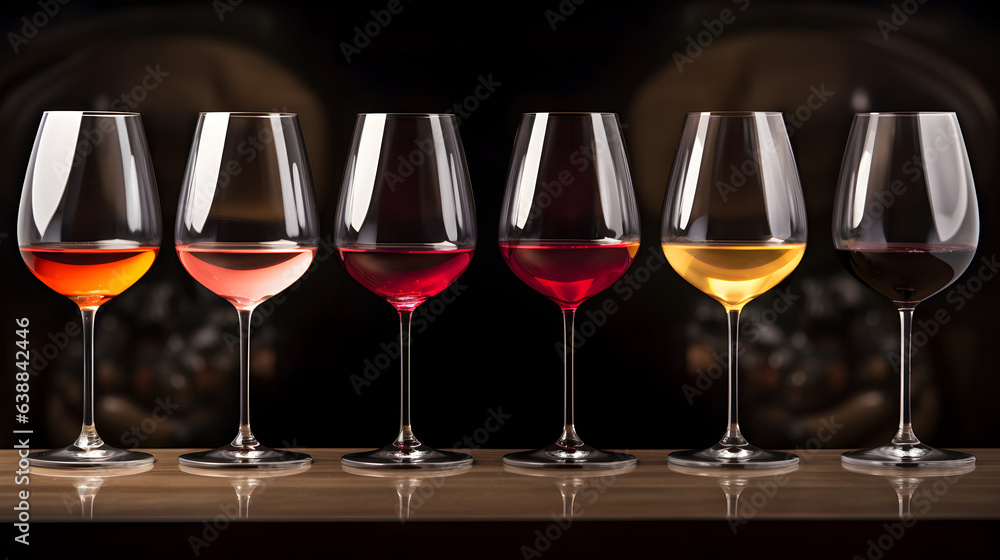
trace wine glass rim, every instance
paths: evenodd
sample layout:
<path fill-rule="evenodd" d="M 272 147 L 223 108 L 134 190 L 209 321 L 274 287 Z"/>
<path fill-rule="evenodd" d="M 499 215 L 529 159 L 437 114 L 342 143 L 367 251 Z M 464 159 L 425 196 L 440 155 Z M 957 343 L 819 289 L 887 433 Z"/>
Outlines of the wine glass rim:
<path fill-rule="evenodd" d="M 136 112 L 103 111 L 97 110 L 85 110 L 81 111 L 67 110 L 47 110 L 43 112 L 44 115 L 53 114 L 80 114 L 86 117 L 125 117 L 140 116 L 140 113 Z"/>
<path fill-rule="evenodd" d="M 898 117 L 926 116 L 939 115 L 955 115 L 956 113 L 952 111 L 889 111 L 885 112 L 873 112 L 855 113 L 855 116 Z"/>
<path fill-rule="evenodd" d="M 277 117 L 285 118 L 292 117 L 296 117 L 297 113 L 283 112 L 260 112 L 248 111 L 244 112 L 240 111 L 205 111 L 199 112 L 199 116 L 214 115 L 226 115 L 238 117 L 254 118 Z"/>
<path fill-rule="evenodd" d="M 714 110 L 712 111 L 696 111 L 688 112 L 686 116 L 704 116 L 717 118 L 720 117 L 745 117 L 758 115 L 769 116 L 781 116 L 783 113 L 779 111 L 765 111 L 743 110 Z"/>
<path fill-rule="evenodd" d="M 358 116 L 390 116 L 401 117 L 424 118 L 441 117 L 454 118 L 456 114 L 450 113 L 421 113 L 399 112 L 363 112 L 358 114 Z"/>
<path fill-rule="evenodd" d="M 540 112 L 527 112 L 522 114 L 522 116 L 535 116 L 539 115 L 558 116 L 581 116 L 579 117 L 596 115 L 607 116 L 617 116 L 617 113 L 613 112 L 604 112 L 596 111 L 598 112 L 576 111 L 544 111 Z"/>

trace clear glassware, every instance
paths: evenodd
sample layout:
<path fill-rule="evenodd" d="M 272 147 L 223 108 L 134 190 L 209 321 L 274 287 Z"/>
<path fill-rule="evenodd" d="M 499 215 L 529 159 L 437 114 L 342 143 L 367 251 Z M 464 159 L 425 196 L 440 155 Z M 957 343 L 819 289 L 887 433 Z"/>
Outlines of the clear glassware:
<path fill-rule="evenodd" d="M 662 223 L 662 247 L 671 267 L 690 283 L 722 304 L 726 308 L 729 330 L 729 389 L 727 430 L 719 442 L 708 449 L 674 452 L 667 457 L 670 464 L 688 467 L 780 468 L 797 464 L 800 458 L 790 453 L 763 450 L 747 442 L 738 423 L 738 340 L 740 311 L 750 301 L 777 285 L 798 265 L 805 251 L 807 233 L 805 208 L 798 174 L 781 113 L 737 111 L 689 113 L 685 118 L 666 193 Z"/>
<path fill-rule="evenodd" d="M 147 453 L 113 448 L 101 439 L 94 424 L 94 326 L 97 309 L 138 281 L 152 265 L 160 248 L 161 220 L 155 178 L 139 113 L 79 111 L 50 111 L 43 113 L 26 174 L 18 216 L 18 241 L 22 258 L 32 273 L 50 288 L 78 304 L 83 320 L 82 340 L 84 353 L 83 398 L 83 425 L 78 439 L 68 447 L 32 453 L 28 456 L 31 466 L 57 468 L 132 467 L 151 464 L 155 458 Z"/>
<path fill-rule="evenodd" d="M 531 288 L 555 302 L 562 311 L 564 331 L 563 344 L 564 400 L 562 433 L 554 444 L 538 450 L 506 454 L 502 462 L 515 467 L 557 467 L 615 469 L 636 465 L 636 458 L 629 454 L 602 451 L 584 443 L 576 432 L 574 392 L 574 326 L 576 310 L 580 305 L 618 280 L 631 264 L 639 248 L 639 217 L 631 180 L 628 161 L 618 116 L 613 113 L 531 113 L 522 115 L 515 142 L 502 209 L 499 231 L 500 252 L 514 274 Z"/>
<path fill-rule="evenodd" d="M 445 289 L 463 273 L 473 257 L 476 240 L 475 212 L 465 157 L 454 114 L 368 113 L 358 115 L 335 219 L 335 240 L 340 260 L 352 278 L 391 304 L 398 312 L 400 322 L 401 372 L 400 423 L 398 437 L 390 444 L 374 451 L 348 454 L 342 457 L 343 466 L 358 468 L 420 468 L 449 469 L 470 466 L 473 457 L 463 453 L 440 451 L 420 442 L 412 431 L 410 408 L 410 329 L 412 312 L 424 301 Z"/>
<path fill-rule="evenodd" d="M 920 442 L 911 426 L 910 383 L 911 326 L 916 305 L 950 285 L 964 272 L 975 255 L 979 234 L 979 215 L 974 182 L 962 133 L 955 112 L 856 113 L 851 128 L 839 176 L 833 224 L 833 242 L 843 263 L 859 281 L 891 300 L 898 310 L 901 324 L 900 375 L 900 418 L 898 431 L 890 443 L 871 449 L 843 453 L 842 462 L 863 466 L 894 467 L 956 467 L 975 463 L 975 457 L 970 454 L 933 448 Z"/>
<path fill-rule="evenodd" d="M 289 113 L 247 113 L 207 112 L 199 116 L 178 205 L 175 239 L 178 259 L 191 276 L 208 289 L 232 303 L 238 312 L 240 337 L 239 431 L 231 443 L 214 450 L 180 455 L 179 463 L 188 467 L 295 468 L 312 463 L 310 455 L 272 449 L 260 444 L 251 431 L 249 416 L 250 317 L 257 306 L 297 281 L 311 265 L 318 246 L 319 230 L 310 168 L 297 116 Z"/>

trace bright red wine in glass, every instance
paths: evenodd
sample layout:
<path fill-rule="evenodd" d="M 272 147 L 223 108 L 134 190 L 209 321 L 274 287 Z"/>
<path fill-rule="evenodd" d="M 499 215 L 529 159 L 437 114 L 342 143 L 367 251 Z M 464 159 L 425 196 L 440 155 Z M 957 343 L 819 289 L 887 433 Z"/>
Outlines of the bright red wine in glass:
<path fill-rule="evenodd" d="M 343 247 L 338 249 L 339 258 L 351 276 L 366 288 L 382 297 L 398 309 L 413 310 L 425 300 L 438 294 L 454 282 L 465 270 L 471 261 L 474 252 L 474 248 L 441 249 L 432 244 L 393 247 L 379 246 L 363 246 Z"/>
<path fill-rule="evenodd" d="M 562 311 L 563 396 L 562 433 L 553 444 L 539 449 L 509 453 L 502 458 L 505 465 L 520 468 L 565 468 L 618 469 L 631 468 L 638 460 L 631 454 L 601 450 L 583 442 L 575 427 L 574 362 L 575 313 L 582 304 L 616 282 L 631 264 L 639 248 L 639 220 L 621 128 L 615 113 L 524 113 L 519 125 L 508 173 L 498 235 L 500 253 L 515 276 L 535 291 L 556 303 Z"/>
<path fill-rule="evenodd" d="M 476 221 L 470 181 L 455 116 L 450 114 L 409 113 L 369 113 L 358 115 L 334 223 L 338 257 L 351 277 L 368 290 L 388 301 L 398 312 L 400 340 L 400 420 L 396 440 L 378 449 L 344 455 L 340 460 L 346 469 L 460 469 L 473 464 L 469 454 L 439 450 L 418 440 L 411 424 L 410 372 L 412 314 L 419 305 L 451 285 L 470 264 L 476 244 Z M 398 161 L 408 161 L 405 172 L 398 171 Z M 439 366 L 433 372 L 440 377 L 448 368 Z M 439 354 L 439 359 L 446 359 L 448 354 Z"/>
<path fill-rule="evenodd" d="M 604 243 L 589 241 L 556 241 L 540 240 L 524 242 L 500 242 L 500 248 L 503 257 L 516 276 L 537 292 L 553 300 L 564 310 L 574 310 L 587 299 L 607 288 L 620 278 L 630 265 L 640 245 L 636 242 Z"/>

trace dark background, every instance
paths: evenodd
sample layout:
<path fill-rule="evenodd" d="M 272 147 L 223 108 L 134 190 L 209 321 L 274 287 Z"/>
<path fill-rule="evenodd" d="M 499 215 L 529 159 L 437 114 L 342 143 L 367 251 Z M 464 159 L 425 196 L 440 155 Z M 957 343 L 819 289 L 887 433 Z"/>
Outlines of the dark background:
<path fill-rule="evenodd" d="M 60 9 L 50 17 L 37 2 L 6 2 L 0 11 L 0 218 L 0 345 L 9 381 L 0 384 L 0 403 L 13 403 L 15 318 L 29 317 L 33 356 L 31 390 L 33 447 L 65 446 L 79 431 L 81 357 L 77 309 L 31 276 L 17 252 L 16 215 L 24 172 L 42 110 L 133 110 L 142 113 L 158 181 L 164 224 L 163 249 L 149 274 L 99 311 L 97 324 L 97 426 L 107 442 L 123 447 L 215 447 L 232 439 L 237 421 L 236 312 L 185 274 L 172 249 L 177 197 L 198 111 L 287 111 L 299 113 L 315 181 L 324 239 L 332 239 L 334 207 L 357 112 L 451 112 L 455 103 L 467 103 L 461 126 L 480 223 L 477 253 L 451 303 L 428 301 L 414 326 L 413 389 L 415 431 L 425 443 L 448 448 L 465 439 L 485 447 L 534 448 L 555 440 L 562 420 L 559 308 L 519 282 L 503 263 L 495 239 L 508 161 L 521 112 L 574 110 L 618 112 L 625 129 L 643 225 L 643 246 L 626 280 L 583 306 L 577 323 L 594 322 L 577 354 L 578 431 L 592 445 L 611 448 L 677 448 L 709 445 L 724 432 L 724 378 L 697 395 L 699 372 L 719 372 L 713 353 L 725 350 L 724 309 L 664 266 L 658 245 L 662 200 L 683 114 L 693 110 L 772 110 L 785 112 L 809 210 L 809 248 L 796 272 L 744 310 L 741 400 L 743 433 L 760 446 L 795 447 L 815 436 L 824 418 L 843 425 L 825 447 L 856 447 L 885 443 L 896 430 L 898 378 L 886 356 L 898 350 L 898 324 L 891 303 L 850 279 L 835 257 L 829 232 L 835 183 L 852 116 L 855 111 L 940 110 L 958 112 L 978 188 L 982 225 L 978 257 L 955 285 L 917 308 L 918 321 L 945 309 L 949 323 L 929 333 L 914 359 L 915 424 L 918 435 L 935 446 L 1000 446 L 1000 436 L 989 421 L 1000 386 L 992 353 L 1000 280 L 978 280 L 981 259 L 996 258 L 998 122 L 997 21 L 992 11 L 961 2 L 645 2 L 552 0 L 526 3 L 406 2 L 386 25 L 369 24 L 389 2 L 328 2 L 322 9 L 297 2 L 129 2 L 73 0 Z M 320 247 L 321 265 L 279 303 L 263 304 L 254 315 L 251 416 L 257 437 L 270 446 L 377 447 L 394 439 L 398 420 L 398 363 L 388 358 L 399 329 L 393 308 L 352 281 L 327 248 Z M 342 49 L 367 25 L 378 32 L 348 58 Z M 484 430 L 492 411 L 510 416 L 493 434 Z M 483 100 L 474 97 L 481 79 L 499 84 Z M 587 316 L 610 299 L 617 311 L 606 317 Z M 950 290 L 958 286 L 981 289 L 969 300 Z M 141 88 L 151 68 L 161 73 L 153 88 Z M 11 405 L 1 405 L 4 427 L 13 424 Z M 10 33 L 25 37 L 15 52 Z"/>

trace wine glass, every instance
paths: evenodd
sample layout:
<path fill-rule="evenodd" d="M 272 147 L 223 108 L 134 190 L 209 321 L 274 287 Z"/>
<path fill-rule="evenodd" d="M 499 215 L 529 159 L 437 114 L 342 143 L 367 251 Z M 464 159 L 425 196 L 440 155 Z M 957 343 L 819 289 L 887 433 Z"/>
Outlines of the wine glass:
<path fill-rule="evenodd" d="M 584 443 L 576 432 L 574 397 L 574 315 L 580 305 L 618 280 L 631 264 L 639 248 L 639 219 L 618 115 L 611 113 L 524 113 L 518 129 L 504 197 L 499 230 L 500 252 L 513 273 L 530 287 L 555 302 L 562 311 L 564 331 L 563 343 L 564 403 L 562 433 L 555 443 L 539 450 L 506 454 L 502 462 L 515 467 L 567 467 L 613 469 L 634 465 L 637 458 L 628 454 L 602 451 Z"/>
<path fill-rule="evenodd" d="M 271 449 L 259 443 L 252 433 L 249 420 L 249 364 L 251 315 L 257 306 L 297 281 L 312 263 L 318 244 L 318 227 L 311 173 L 296 114 L 270 113 L 200 112 L 180 195 L 175 232 L 176 250 L 181 264 L 196 281 L 233 304 L 239 314 L 240 352 L 239 429 L 232 442 L 218 449 L 181 455 L 178 463 L 189 467 L 294 468 L 312 463 L 307 454 Z"/>
<path fill-rule="evenodd" d="M 83 325 L 83 427 L 77 440 L 67 447 L 29 454 L 30 465 L 42 467 L 120 467 L 152 464 L 154 457 L 147 453 L 113 448 L 103 441 L 95 428 L 93 403 L 95 315 L 99 307 L 131 286 L 150 269 L 158 253 L 161 234 L 160 214 L 155 179 L 139 113 L 80 111 L 48 111 L 43 114 L 27 170 L 18 213 L 18 242 L 23 260 L 34 275 L 53 290 L 71 299 L 81 310 Z"/>
<path fill-rule="evenodd" d="M 833 242 L 843 263 L 859 281 L 892 301 L 898 310 L 901 324 L 900 375 L 900 419 L 898 431 L 890 443 L 871 449 L 843 453 L 842 462 L 865 466 L 896 467 L 952 467 L 973 464 L 976 458 L 970 454 L 933 448 L 920 442 L 911 425 L 910 388 L 910 337 L 914 310 L 917 304 L 949 286 L 965 271 L 974 256 L 979 236 L 979 218 L 975 188 L 964 140 L 955 114 L 950 112 L 856 113 L 851 128 L 839 176 L 833 225 Z"/>
<path fill-rule="evenodd" d="M 798 174 L 781 113 L 739 111 L 689 113 L 685 118 L 665 197 L 661 238 L 663 251 L 672 268 L 689 283 L 721 303 L 726 309 L 729 331 L 729 398 L 727 430 L 719 442 L 708 449 L 674 452 L 667 456 L 670 464 L 688 467 L 782 468 L 799 463 L 795 454 L 763 450 L 747 442 L 740 430 L 738 419 L 738 339 L 740 310 L 750 301 L 777 285 L 798 265 L 806 249 L 806 215 Z"/>
<path fill-rule="evenodd" d="M 337 208 L 335 241 L 340 261 L 356 282 L 383 298 L 397 310 L 400 322 L 401 374 L 400 424 L 398 436 L 391 444 L 373 451 L 343 455 L 342 465 L 357 468 L 459 468 L 472 464 L 471 455 L 440 451 L 420 442 L 413 433 L 410 416 L 410 331 L 412 313 L 422 302 L 444 290 L 462 274 L 472 259 L 476 240 L 475 213 L 465 158 L 454 114 L 371 113 L 358 115 Z"/>

